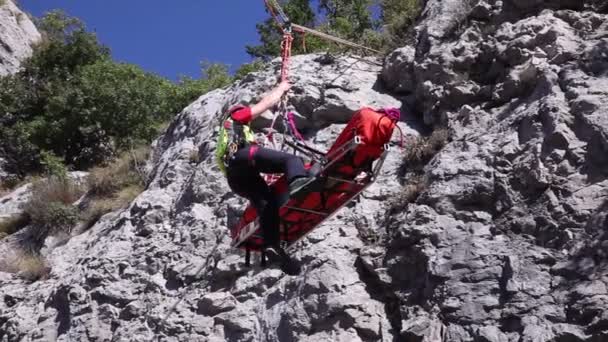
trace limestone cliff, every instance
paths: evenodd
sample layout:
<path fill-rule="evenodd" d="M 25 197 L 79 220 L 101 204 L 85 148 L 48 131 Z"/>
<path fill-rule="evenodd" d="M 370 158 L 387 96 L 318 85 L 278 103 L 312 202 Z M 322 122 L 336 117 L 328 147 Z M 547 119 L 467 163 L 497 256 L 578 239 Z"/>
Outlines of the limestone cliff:
<path fill-rule="evenodd" d="M 28 15 L 19 9 L 12 0 L 4 0 L 0 6 L 0 75 L 4 75 L 16 72 L 20 64 L 23 60 L 31 55 L 32 51 L 32 45 L 40 40 L 41 36 L 37 29 Z"/>
<path fill-rule="evenodd" d="M 607 341 L 608 337 L 608 19 L 603 1 L 429 0 L 413 32 L 415 44 L 393 51 L 379 68 L 373 60 L 307 55 L 292 58 L 293 94 L 288 102 L 299 115 L 298 125 L 316 146 L 329 147 L 354 110 L 362 106 L 399 106 L 406 114 L 400 126 L 406 135 L 406 148 L 431 125 L 449 129 L 449 143 L 424 166 L 404 163 L 403 152 L 397 147 L 398 137 L 377 182 L 366 193 L 309 236 L 292 252 L 303 263 L 303 274 L 291 277 L 274 268 L 244 267 L 242 255 L 229 247 L 228 222 L 245 202 L 230 192 L 213 159 L 217 118 L 233 103 L 255 101 L 276 82 L 278 63 L 227 88 L 207 93 L 182 111 L 156 142 L 149 165 L 150 181 L 146 190 L 124 211 L 108 214 L 89 230 L 50 251 L 47 257 L 53 268 L 50 278 L 29 284 L 10 274 L 0 272 L 0 341 L 371 341 L 522 342 Z M 413 203 L 394 204 L 416 176 L 423 180 Z M 267 125 L 270 115 L 256 124 Z"/>

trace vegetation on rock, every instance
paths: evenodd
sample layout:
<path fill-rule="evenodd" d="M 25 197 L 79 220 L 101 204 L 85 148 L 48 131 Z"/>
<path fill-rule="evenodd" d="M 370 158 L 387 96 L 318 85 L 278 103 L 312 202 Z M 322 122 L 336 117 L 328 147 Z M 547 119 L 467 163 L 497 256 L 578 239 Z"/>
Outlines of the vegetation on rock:
<path fill-rule="evenodd" d="M 322 0 L 318 2 L 318 9 L 313 9 L 309 0 L 286 0 L 279 1 L 285 13 L 293 23 L 305 26 L 382 51 L 388 51 L 393 48 L 404 45 L 409 28 L 415 21 L 421 11 L 421 0 Z M 271 16 L 263 22 L 256 25 L 261 44 L 256 46 L 247 46 L 247 51 L 251 56 L 266 59 L 274 58 L 280 54 L 280 43 L 282 36 L 282 31 L 273 18 Z M 292 54 L 325 51 L 340 51 L 344 48 L 311 35 L 304 36 L 298 33 L 294 35 Z"/>
<path fill-rule="evenodd" d="M 0 134 L 3 138 L 0 142 L 0 154 L 5 158 L 8 172 L 23 177 L 28 174 L 48 171 L 50 160 L 53 167 L 60 163 L 74 169 L 86 169 L 111 159 L 135 145 L 148 143 L 158 135 L 161 126 L 195 99 L 208 91 L 225 86 L 235 79 L 223 64 L 203 63 L 201 79 L 182 78 L 176 83 L 146 71 L 135 65 L 114 62 L 111 58 L 109 49 L 101 44 L 93 33 L 87 31 L 82 21 L 55 10 L 47 14 L 36 23 L 43 33 L 43 39 L 34 49 L 33 56 L 24 62 L 22 70 L 16 74 L 0 78 Z M 247 73 L 261 68 L 259 61 L 244 66 L 237 71 L 236 78 L 242 78 Z"/>

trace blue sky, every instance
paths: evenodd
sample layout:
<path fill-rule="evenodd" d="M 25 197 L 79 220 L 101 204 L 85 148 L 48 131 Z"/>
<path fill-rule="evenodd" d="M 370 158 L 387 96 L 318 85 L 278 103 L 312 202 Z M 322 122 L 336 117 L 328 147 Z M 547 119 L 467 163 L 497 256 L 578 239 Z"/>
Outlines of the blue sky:
<path fill-rule="evenodd" d="M 19 0 L 19 7 L 37 17 L 52 9 L 62 9 L 70 15 L 80 18 L 85 24 L 89 31 L 94 31 L 102 43 L 110 47 L 114 58 L 119 61 L 136 64 L 147 70 L 175 80 L 180 75 L 200 77 L 200 62 L 204 60 L 229 64 L 232 71 L 241 64 L 252 61 L 245 51 L 245 45 L 253 45 L 259 43 L 255 25 L 267 18 L 262 0 L 177 0 L 173 1 L 149 0 Z"/>

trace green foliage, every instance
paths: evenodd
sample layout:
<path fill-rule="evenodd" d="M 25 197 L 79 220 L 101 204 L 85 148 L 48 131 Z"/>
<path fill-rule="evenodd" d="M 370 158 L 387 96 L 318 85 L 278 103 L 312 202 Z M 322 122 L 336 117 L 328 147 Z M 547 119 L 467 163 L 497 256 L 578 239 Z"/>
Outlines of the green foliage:
<path fill-rule="evenodd" d="M 56 202 L 50 202 L 42 207 L 36 208 L 30 208 L 28 213 L 31 218 L 33 223 L 38 231 L 37 236 L 50 235 L 61 233 L 70 233 L 73 228 L 79 220 L 79 213 L 77 208 L 72 205 L 66 205 Z"/>
<path fill-rule="evenodd" d="M 0 153 L 6 161 L 5 165 L 5 169 L 8 173 L 17 175 L 22 177 L 32 170 L 40 169 L 39 148 L 30 141 L 28 133 L 23 123 L 19 123 L 9 127 L 0 125 Z"/>
<path fill-rule="evenodd" d="M 64 164 L 62 159 L 56 156 L 52 153 L 47 151 L 42 151 L 40 154 L 40 162 L 42 165 L 43 169 L 47 175 L 54 176 L 63 179 L 67 178 L 67 169 Z"/>
<path fill-rule="evenodd" d="M 169 119 L 175 110 L 173 100 L 170 96 L 174 85 L 161 77 L 145 72 L 140 68 L 134 65 L 117 63 L 110 61 L 100 61 L 84 68 L 73 85 L 62 94 L 59 95 L 51 101 L 57 104 L 57 115 L 63 118 L 70 117 L 79 122 L 71 124 L 75 127 L 73 141 L 85 141 L 84 145 L 96 149 L 89 153 L 90 158 L 104 150 L 113 150 L 103 144 L 111 141 L 114 147 L 121 149 L 130 146 L 133 142 L 150 141 L 157 133 L 154 127 L 155 122 Z M 91 137 L 92 132 L 104 133 L 92 142 L 84 140 L 85 136 Z M 76 154 L 66 151 L 67 156 Z M 77 143 L 72 148 L 80 149 Z M 69 134 L 65 129 L 61 131 Z"/>
<path fill-rule="evenodd" d="M 173 92 L 171 96 L 170 107 L 168 109 L 170 113 L 176 113 L 182 110 L 183 108 L 202 95 L 214 89 L 224 87 L 230 84 L 234 79 L 229 75 L 227 66 L 223 64 L 206 62 L 202 62 L 202 78 L 198 79 L 193 79 L 189 77 L 184 77 L 180 78 L 178 85 L 173 88 Z"/>
<path fill-rule="evenodd" d="M 247 53 L 253 57 L 268 60 L 279 56 L 281 49 L 280 44 L 283 34 L 281 30 L 272 17 L 270 17 L 263 22 L 256 25 L 261 44 L 256 46 L 246 46 Z M 308 0 L 284 0 L 278 2 L 282 7 L 286 15 L 295 23 L 306 26 L 314 26 L 315 22 L 315 14 Z M 315 38 L 306 38 L 306 48 L 307 52 L 314 51 L 327 45 L 325 43 Z M 292 46 L 292 53 L 296 54 L 304 52 L 303 36 L 296 34 Z"/>
<path fill-rule="evenodd" d="M 44 84 L 37 84 L 43 89 L 52 86 L 52 82 L 57 82 L 73 73 L 80 67 L 97 62 L 101 59 L 108 59 L 110 55 L 109 49 L 98 42 L 95 34 L 86 32 L 84 25 L 76 18 L 70 17 L 60 11 L 53 11 L 48 13 L 41 19 L 37 21 L 37 25 L 43 33 L 44 38 L 34 50 L 33 56 L 24 63 L 25 74 L 38 83 L 42 82 Z"/>
<path fill-rule="evenodd" d="M 392 48 L 404 45 L 409 27 L 413 24 L 420 13 L 421 9 L 420 0 L 381 0 L 381 8 L 382 12 L 381 19 L 384 25 L 388 39 L 387 44 L 389 48 Z"/>
<path fill-rule="evenodd" d="M 291 0 L 281 2 L 284 9 L 293 22 L 302 25 L 379 50 L 387 51 L 396 47 L 405 45 L 408 31 L 421 11 L 421 0 L 318 0 L 318 14 L 323 20 L 316 22 L 314 11 L 306 12 L 311 9 L 307 1 L 297 1 Z M 281 32 L 271 17 L 257 25 L 261 46 L 248 46 L 247 51 L 250 55 L 267 59 L 279 56 L 280 50 Z M 293 53 L 312 52 L 324 50 L 333 52 L 344 51 L 345 47 L 339 46 L 312 35 L 306 35 L 306 49 L 303 48 L 301 35 L 296 33 L 296 40 L 293 46 Z M 380 11 L 380 16 L 378 20 L 374 19 L 371 8 L 377 5 Z"/>
<path fill-rule="evenodd" d="M 248 74 L 262 70 L 264 68 L 265 64 L 262 60 L 258 59 L 257 59 L 253 61 L 254 62 L 244 64 L 239 67 L 236 71 L 234 76 L 236 80 L 239 80 L 245 78 Z"/>
<path fill-rule="evenodd" d="M 325 11 L 329 26 L 334 33 L 343 38 L 354 40 L 358 40 L 366 31 L 374 28 L 374 24 L 371 15 L 370 8 L 373 4 L 372 0 L 319 0 L 319 8 Z"/>
<path fill-rule="evenodd" d="M 155 123 L 167 119 L 177 106 L 176 99 L 172 97 L 176 85 L 155 75 L 146 73 L 137 66 L 117 63 L 102 59 L 92 64 L 81 66 L 78 72 L 72 75 L 70 81 L 60 81 L 52 83 L 43 90 L 47 93 L 33 102 L 22 107 L 39 107 L 34 111 L 37 115 L 22 115 L 15 111 L 20 120 L 11 126 L 9 121 L 2 128 L 11 139 L 7 142 L 14 152 L 25 151 L 16 155 L 26 156 L 31 160 L 42 159 L 49 155 L 40 154 L 36 157 L 36 149 L 46 150 L 63 159 L 68 164 L 77 167 L 86 167 L 100 162 L 111 156 L 115 150 L 124 148 L 135 142 L 151 140 L 157 133 Z M 37 163 L 30 161 L 30 167 L 35 168 Z"/>
<path fill-rule="evenodd" d="M 32 57 L 24 62 L 22 71 L 15 75 L 0 78 L 0 153 L 14 170 L 6 170 L 22 175 L 33 172 L 61 172 L 60 161 L 71 167 L 86 168 L 98 164 L 135 145 L 148 142 L 156 136 L 161 125 L 198 97 L 213 89 L 225 86 L 233 80 L 224 64 L 203 63 L 202 79 L 182 78 L 177 85 L 154 74 L 146 72 L 134 65 L 117 63 L 110 59 L 109 50 L 98 42 L 95 35 L 86 31 L 81 21 L 54 10 L 38 21 L 38 27 L 44 32 L 44 39 L 36 46 Z"/>

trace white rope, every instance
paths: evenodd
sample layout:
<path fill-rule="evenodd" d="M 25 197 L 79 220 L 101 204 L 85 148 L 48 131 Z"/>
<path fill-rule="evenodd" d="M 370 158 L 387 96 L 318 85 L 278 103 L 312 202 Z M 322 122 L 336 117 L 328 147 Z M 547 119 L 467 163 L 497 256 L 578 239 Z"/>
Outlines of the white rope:
<path fill-rule="evenodd" d="M 334 42 L 353 47 L 367 50 L 376 53 L 380 53 L 380 51 L 358 44 L 327 34 L 322 32 L 318 31 L 296 24 L 291 24 L 295 29 L 300 31 L 309 33 L 328 40 L 334 41 Z"/>
<path fill-rule="evenodd" d="M 281 17 L 281 18 L 284 22 L 288 22 L 290 21 L 289 19 L 281 7 L 276 0 L 269 0 L 269 1 L 276 10 Z"/>

